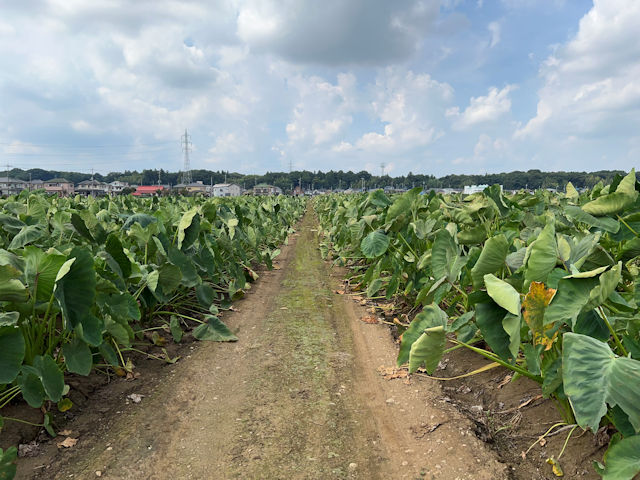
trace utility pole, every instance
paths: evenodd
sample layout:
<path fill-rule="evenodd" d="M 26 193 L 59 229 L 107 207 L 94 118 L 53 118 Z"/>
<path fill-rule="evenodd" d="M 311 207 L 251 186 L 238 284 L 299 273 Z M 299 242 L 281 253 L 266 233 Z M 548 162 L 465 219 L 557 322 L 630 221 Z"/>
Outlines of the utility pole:
<path fill-rule="evenodd" d="M 289 159 L 289 173 L 293 172 L 292 171 L 292 159 Z"/>
<path fill-rule="evenodd" d="M 384 175 L 384 173 L 385 165 L 383 161 L 380 165 L 381 171 L 381 180 Z"/>
<path fill-rule="evenodd" d="M 189 136 L 186 128 L 183 136 L 181 136 L 181 144 L 184 154 L 184 162 L 182 178 L 182 183 L 185 185 L 192 183 L 192 178 L 191 174 L 189 154 L 192 144 Z"/>
<path fill-rule="evenodd" d="M 161 184 L 161 172 L 162 171 L 158 170 L 158 186 L 162 185 Z"/>
<path fill-rule="evenodd" d="M 364 177 L 361 177 L 362 190 L 364 193 L 365 186 L 364 181 Z"/>

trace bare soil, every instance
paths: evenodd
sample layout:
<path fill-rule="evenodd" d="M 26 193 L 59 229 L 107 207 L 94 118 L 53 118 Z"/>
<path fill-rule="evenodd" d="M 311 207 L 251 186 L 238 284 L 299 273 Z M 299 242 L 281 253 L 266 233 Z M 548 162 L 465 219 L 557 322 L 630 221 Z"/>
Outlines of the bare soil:
<path fill-rule="evenodd" d="M 240 337 L 237 343 L 191 343 L 173 347 L 169 353 L 183 356 L 174 366 L 151 360 L 135 360 L 139 377 L 130 380 L 114 379 L 105 386 L 77 384 L 78 389 L 92 390 L 77 395 L 75 414 L 58 419 L 58 430 L 67 430 L 66 435 L 47 441 L 41 434 L 32 455 L 21 457 L 18 464 L 18 479 L 322 479 L 469 479 L 486 480 L 554 478 L 539 451 L 519 461 L 522 442 L 510 443 L 517 431 L 524 431 L 530 444 L 546 428 L 541 424 L 555 420 L 549 405 L 532 426 L 513 420 L 514 428 L 494 428 L 491 418 L 506 419 L 506 415 L 490 413 L 514 408 L 513 414 L 536 410 L 537 400 L 518 408 L 525 395 L 538 395 L 533 387 L 529 394 L 512 388 L 530 388 L 522 382 L 496 388 L 507 372 L 495 369 L 474 380 L 444 383 L 417 375 L 410 378 L 393 368 L 398 349 L 388 326 L 361 321 L 369 314 L 359 298 L 341 291 L 340 283 L 343 272 L 333 270 L 320 259 L 313 215 L 308 213 L 277 261 L 275 270 L 262 272 L 257 284 L 222 319 Z M 466 370 L 473 359 L 455 355 L 439 374 L 446 377 Z M 570 464 L 569 479 L 591 469 L 587 459 Z M 56 446 L 66 436 L 79 439 L 70 449 Z M 132 392 L 142 396 L 139 404 L 127 398 Z M 560 434 L 546 446 L 555 450 Z M 576 452 L 567 450 L 566 458 L 581 458 Z M 27 443 L 29 432 L 22 430 L 20 441 Z M 501 395 L 511 391 L 508 401 Z"/>

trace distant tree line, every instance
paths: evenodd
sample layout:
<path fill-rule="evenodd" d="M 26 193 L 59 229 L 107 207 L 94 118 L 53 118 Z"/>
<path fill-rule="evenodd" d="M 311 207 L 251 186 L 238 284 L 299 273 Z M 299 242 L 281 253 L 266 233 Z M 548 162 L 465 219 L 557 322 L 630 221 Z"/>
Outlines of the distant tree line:
<path fill-rule="evenodd" d="M 544 172 L 536 169 L 532 170 L 480 175 L 449 175 L 438 178 L 432 175 L 414 174 L 410 172 L 404 176 L 375 176 L 366 171 L 354 172 L 335 171 L 323 172 L 318 171 L 268 172 L 263 175 L 246 175 L 230 172 L 204 170 L 200 169 L 191 171 L 193 181 L 201 181 L 206 184 L 227 182 L 250 188 L 257 184 L 262 183 L 278 186 L 286 192 L 291 192 L 294 187 L 300 185 L 304 190 L 313 189 L 333 190 L 340 189 L 381 188 L 388 186 L 399 188 L 411 188 L 421 186 L 428 188 L 462 188 L 466 185 L 490 184 L 501 184 L 507 190 L 547 188 L 563 189 L 569 180 L 576 188 L 591 187 L 599 181 L 609 183 L 616 173 L 621 174 L 627 173 L 619 170 L 604 170 L 593 172 Z M 151 185 L 155 184 L 174 185 L 180 183 L 182 173 L 153 169 L 145 169 L 140 172 L 136 171 L 112 172 L 105 175 L 96 173 L 92 176 L 97 180 L 107 182 L 118 180 L 137 185 Z M 65 171 L 47 170 L 35 168 L 27 170 L 17 169 L 1 172 L 0 176 L 8 176 L 25 180 L 33 179 L 48 180 L 62 177 L 77 184 L 92 177 L 91 174 Z"/>

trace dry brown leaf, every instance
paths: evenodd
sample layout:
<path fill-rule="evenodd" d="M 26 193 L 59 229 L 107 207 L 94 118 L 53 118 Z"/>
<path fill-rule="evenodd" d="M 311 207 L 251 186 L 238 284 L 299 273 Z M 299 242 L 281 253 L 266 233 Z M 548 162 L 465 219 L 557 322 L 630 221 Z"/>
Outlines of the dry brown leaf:
<path fill-rule="evenodd" d="M 343 295 L 345 294 L 345 290 L 336 290 L 333 292 L 339 295 Z"/>
<path fill-rule="evenodd" d="M 377 370 L 380 375 L 386 380 L 390 380 L 400 378 L 408 378 L 408 370 L 405 368 L 401 368 L 380 366 Z"/>
<path fill-rule="evenodd" d="M 378 319 L 376 317 L 372 316 L 365 316 L 360 319 L 365 323 L 372 324 L 376 324 L 378 323 Z"/>
<path fill-rule="evenodd" d="M 67 437 L 65 439 L 60 442 L 57 443 L 58 448 L 69 448 L 73 447 L 77 444 L 78 440 L 77 438 Z"/>
<path fill-rule="evenodd" d="M 504 386 L 510 382 L 513 376 L 514 375 L 511 374 L 507 375 L 504 378 L 497 386 L 498 389 L 502 388 Z"/>
<path fill-rule="evenodd" d="M 69 430 L 66 429 L 59 432 L 58 431 L 58 435 L 63 436 L 68 436 L 72 435 L 73 432 L 70 430 Z"/>

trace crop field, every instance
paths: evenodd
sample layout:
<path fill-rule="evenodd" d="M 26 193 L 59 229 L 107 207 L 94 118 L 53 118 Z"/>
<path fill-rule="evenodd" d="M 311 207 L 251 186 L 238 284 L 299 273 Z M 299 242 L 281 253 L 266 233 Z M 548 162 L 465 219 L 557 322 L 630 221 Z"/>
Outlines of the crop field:
<path fill-rule="evenodd" d="M 514 372 L 513 380 L 524 376 L 538 383 L 543 396 L 552 400 L 564 420 L 546 431 L 568 427 L 567 442 L 578 428 L 612 435 L 603 460 L 593 466 L 604 479 L 632 479 L 640 470 L 640 237 L 640 207 L 635 170 L 624 177 L 618 175 L 610 186 L 599 185 L 581 194 L 569 183 L 563 195 L 542 191 L 504 195 L 497 184 L 470 196 L 422 194 L 418 188 L 399 196 L 386 196 L 382 191 L 352 196 L 335 195 L 319 198 L 315 205 L 322 228 L 322 254 L 351 269 L 349 284 L 369 297 L 405 302 L 409 322 L 393 320 L 401 338 L 397 365 L 408 364 L 409 374 L 419 370 L 431 376 L 446 353 L 463 347 L 491 361 L 482 371 L 499 365 Z M 548 458 L 555 474 L 561 476 L 559 458 Z"/>
<path fill-rule="evenodd" d="M 144 339 L 162 346 L 158 332 L 167 331 L 176 343 L 188 331 L 198 340 L 233 341 L 238 340 L 216 316 L 258 276 L 253 268 L 261 264 L 269 267 L 305 207 L 301 200 L 283 197 L 226 199 L 168 198 L 61 198 L 26 193 L 0 201 L 0 396 L 0 408 L 21 397 L 29 405 L 44 412 L 42 426 L 54 437 L 51 408 L 64 412 L 74 406 L 67 397 L 66 372 L 85 376 L 95 370 L 113 369 L 117 375 L 125 376 L 132 370 L 125 358 Z M 0 452 L 0 479 L 12 478 L 15 473 L 16 448 L 9 448 Z M 14 419 L 0 417 L 0 427 Z M 157 359 L 172 361 L 164 352 Z"/>
<path fill-rule="evenodd" d="M 569 182 L 563 194 L 543 190 L 505 194 L 497 184 L 473 195 L 425 193 L 419 188 L 391 196 L 382 192 L 321 195 L 310 201 L 287 196 L 208 199 L 199 197 L 109 198 L 60 197 L 26 192 L 0 200 L 0 429 L 23 422 L 52 437 L 67 437 L 35 464 L 18 459 L 15 445 L 0 450 L 0 478 L 105 478 L 186 478 L 283 478 L 401 478 L 532 479 L 470 432 L 474 429 L 463 414 L 444 407 L 440 382 L 455 374 L 441 367 L 455 351 L 479 359 L 454 378 L 468 378 L 501 371 L 506 383 L 530 382 L 558 421 L 536 426 L 530 449 L 561 438 L 560 449 L 542 460 L 537 478 L 561 477 L 574 440 L 594 437 L 598 462 L 579 466 L 580 475 L 609 480 L 632 480 L 640 471 L 640 186 L 633 172 L 579 193 Z M 98 434 L 78 415 L 74 424 L 63 416 L 77 409 L 69 394 L 73 378 L 102 375 L 146 392 L 123 405 L 117 397 Z M 131 356 L 167 366 L 168 372 L 158 383 L 140 377 Z M 38 423 L 7 415 L 2 409 L 26 404 L 37 412 Z M 390 318 L 362 317 L 359 308 L 383 305 L 394 313 Z M 190 340 L 221 342 L 211 349 L 185 345 Z M 171 344 L 187 348 L 179 363 Z M 89 399 L 82 412 L 97 408 Z M 192 456 L 183 455 L 187 439 Z M 517 411 L 531 399 L 505 411 Z"/>

